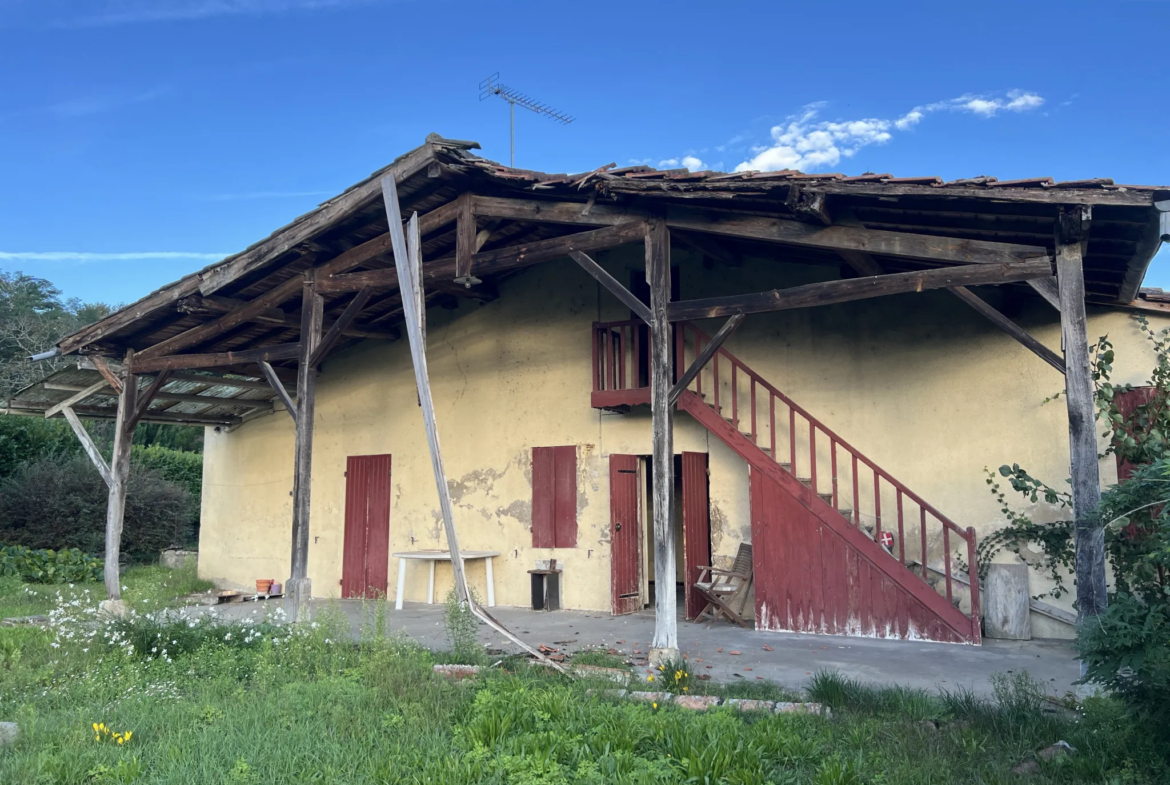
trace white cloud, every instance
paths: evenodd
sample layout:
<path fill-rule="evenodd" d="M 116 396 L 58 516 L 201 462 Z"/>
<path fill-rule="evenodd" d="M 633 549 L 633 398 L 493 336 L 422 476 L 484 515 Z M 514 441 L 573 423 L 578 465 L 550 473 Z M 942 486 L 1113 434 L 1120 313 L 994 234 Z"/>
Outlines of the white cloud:
<path fill-rule="evenodd" d="M 967 94 L 956 98 L 916 107 L 896 119 L 868 118 L 855 120 L 833 121 L 820 120 L 819 116 L 827 103 L 821 102 L 808 105 L 786 122 L 771 129 L 771 144 L 751 147 L 753 157 L 739 164 L 734 171 L 772 171 L 791 168 L 809 171 L 837 165 L 843 158 L 850 158 L 864 147 L 889 142 L 895 132 L 908 131 L 921 123 L 928 114 L 941 111 L 967 112 L 983 117 L 994 117 L 999 111 L 1025 112 L 1042 106 L 1045 100 L 1036 93 L 1014 90 L 1003 95 L 995 96 Z"/>
<path fill-rule="evenodd" d="M 670 158 L 668 159 L 664 159 L 659 161 L 657 168 L 668 168 L 677 167 L 679 164 L 679 158 Z"/>
<path fill-rule="evenodd" d="M 33 261 L 73 261 L 77 262 L 114 261 L 134 261 L 156 259 L 164 260 L 187 259 L 218 261 L 230 255 L 225 253 L 176 252 L 172 251 L 152 252 L 99 253 L 87 252 L 6 252 L 0 251 L 0 260 Z"/>
<path fill-rule="evenodd" d="M 706 167 L 703 161 L 692 155 L 686 155 L 681 160 L 681 165 L 693 172 L 704 170 Z"/>

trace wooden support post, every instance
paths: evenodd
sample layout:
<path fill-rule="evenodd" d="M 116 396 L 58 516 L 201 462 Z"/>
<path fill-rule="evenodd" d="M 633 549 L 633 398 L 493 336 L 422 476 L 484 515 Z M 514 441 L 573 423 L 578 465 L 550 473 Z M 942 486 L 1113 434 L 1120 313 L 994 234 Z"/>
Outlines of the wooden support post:
<path fill-rule="evenodd" d="M 668 308 L 671 290 L 669 231 L 664 222 L 655 222 L 648 228 L 645 238 L 646 271 L 650 292 L 651 330 L 650 363 L 651 379 L 654 560 L 656 598 L 655 629 L 650 656 L 652 666 L 679 658 L 677 628 L 676 569 L 674 549 L 673 412 L 670 401 L 672 344 Z"/>
<path fill-rule="evenodd" d="M 300 352 L 297 381 L 297 405 L 294 472 L 291 574 L 286 590 L 292 618 L 296 621 L 303 621 L 308 619 L 308 602 L 312 597 L 311 582 L 307 575 L 307 565 L 309 538 L 313 428 L 315 399 L 316 369 L 311 360 L 321 338 L 324 306 L 323 298 L 315 289 L 316 269 L 306 272 L 303 288 Z"/>
<path fill-rule="evenodd" d="M 1075 534 L 1078 623 L 1099 614 L 1107 608 L 1104 532 L 1097 510 L 1100 500 L 1100 485 L 1094 402 L 1094 387 L 1091 375 L 1083 273 L 1083 241 L 1087 238 L 1090 208 L 1079 206 L 1062 210 L 1057 225 L 1056 260 L 1060 302 L 1062 338 L 1066 372 L 1066 402 L 1068 411 L 1072 494 Z"/>
<path fill-rule="evenodd" d="M 126 374 L 118 400 L 113 449 L 110 464 L 110 481 L 108 494 L 104 573 L 107 600 L 102 609 L 112 614 L 123 614 L 125 609 L 121 603 L 120 564 L 120 540 L 122 531 L 134 424 L 133 418 L 137 405 L 137 382 L 133 369 L 133 351 L 128 349 L 124 364 Z"/>
<path fill-rule="evenodd" d="M 473 275 L 473 257 L 477 250 L 477 239 L 476 218 L 472 210 L 471 193 L 465 193 L 459 197 L 459 202 L 456 235 L 455 270 L 454 282 L 467 287 L 483 282 Z"/>

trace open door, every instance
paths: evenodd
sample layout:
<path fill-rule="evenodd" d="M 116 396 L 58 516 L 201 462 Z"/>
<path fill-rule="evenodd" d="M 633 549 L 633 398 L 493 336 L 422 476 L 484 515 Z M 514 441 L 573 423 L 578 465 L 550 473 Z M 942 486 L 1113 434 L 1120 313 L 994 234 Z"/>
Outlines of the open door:
<path fill-rule="evenodd" d="M 686 619 L 693 619 L 702 611 L 704 604 L 702 597 L 693 590 L 693 584 L 699 580 L 702 566 L 711 565 L 711 552 L 708 483 L 708 455 L 704 453 L 683 452 L 681 457 L 684 552 L 684 574 Z"/>
<path fill-rule="evenodd" d="M 348 456 L 346 474 L 346 497 L 342 575 L 342 598 L 385 597 L 387 593 L 390 497 L 391 489 L 391 455 L 386 455 Z"/>
<path fill-rule="evenodd" d="M 638 456 L 614 454 L 610 456 L 611 526 L 611 605 L 613 615 L 629 614 L 639 610 L 641 599 L 639 566 L 641 553 L 641 538 L 639 508 Z"/>

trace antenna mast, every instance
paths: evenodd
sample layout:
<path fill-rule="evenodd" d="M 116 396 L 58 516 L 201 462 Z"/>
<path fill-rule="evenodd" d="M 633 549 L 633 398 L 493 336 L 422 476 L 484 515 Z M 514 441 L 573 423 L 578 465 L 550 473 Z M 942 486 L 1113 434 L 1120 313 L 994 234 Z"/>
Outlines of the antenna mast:
<path fill-rule="evenodd" d="M 510 166 L 515 168 L 515 108 L 517 104 L 534 112 L 566 125 L 570 123 L 575 119 L 501 83 L 497 72 L 479 83 L 479 100 L 482 101 L 494 95 L 508 102 L 510 106 L 510 148 L 511 153 Z"/>

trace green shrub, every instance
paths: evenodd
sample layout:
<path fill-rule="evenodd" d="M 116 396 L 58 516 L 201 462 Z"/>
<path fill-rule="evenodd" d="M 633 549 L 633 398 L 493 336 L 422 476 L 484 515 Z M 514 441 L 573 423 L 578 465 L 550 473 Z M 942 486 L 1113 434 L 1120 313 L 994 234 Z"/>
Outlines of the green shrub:
<path fill-rule="evenodd" d="M 1170 602 L 1149 602 L 1133 595 L 1120 594 L 1113 597 L 1107 610 L 1096 618 L 1083 624 L 1078 634 L 1078 646 L 1087 670 L 1085 680 L 1100 684 L 1119 696 L 1148 723 L 1164 735 L 1170 736 L 1170 617 Z"/>
<path fill-rule="evenodd" d="M 0 482 L 0 541 L 32 548 L 77 548 L 88 553 L 104 553 L 107 498 L 107 487 L 84 455 L 63 459 L 44 459 L 24 466 Z M 187 490 L 163 478 L 155 471 L 132 464 L 128 482 L 121 550 L 131 562 L 156 561 L 160 550 L 170 547 L 190 545 L 194 540 L 197 502 Z"/>
<path fill-rule="evenodd" d="M 135 444 L 132 448 L 131 463 L 156 472 L 166 480 L 182 487 L 196 500 L 200 499 L 201 493 L 203 458 L 201 453 L 173 449 L 157 444 L 146 446 Z"/>
<path fill-rule="evenodd" d="M 73 455 L 80 451 L 78 440 L 65 420 L 46 420 L 40 417 L 0 416 L 0 478 L 11 475 L 23 464 L 43 458 Z"/>
<path fill-rule="evenodd" d="M 103 566 L 100 560 L 77 549 L 69 548 L 57 551 L 49 549 L 34 550 L 21 546 L 0 546 L 0 577 L 15 578 L 28 583 L 55 583 L 92 582 L 102 580 Z"/>

